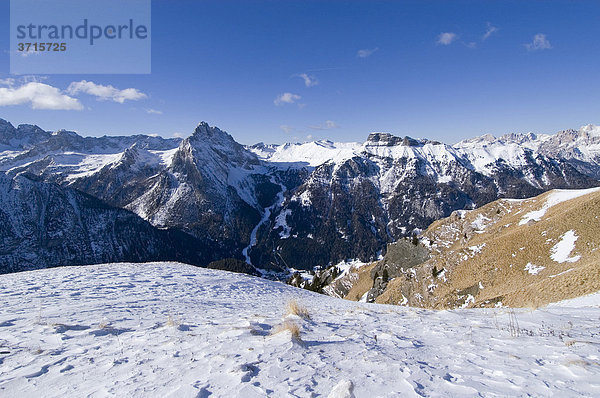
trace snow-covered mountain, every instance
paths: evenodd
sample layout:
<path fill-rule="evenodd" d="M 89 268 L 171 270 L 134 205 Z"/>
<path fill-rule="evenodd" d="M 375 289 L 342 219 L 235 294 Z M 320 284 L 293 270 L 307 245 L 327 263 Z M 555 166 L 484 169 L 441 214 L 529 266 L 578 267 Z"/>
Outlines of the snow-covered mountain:
<path fill-rule="evenodd" d="M 590 127 L 554 135 L 514 134 L 497 138 L 485 136 L 451 145 L 428 140 L 396 137 L 388 133 L 372 133 L 364 143 L 339 143 L 321 141 L 299 144 L 241 146 L 228 133 L 202 122 L 191 136 L 182 140 L 139 135 L 127 137 L 83 137 L 69 131 L 47 132 L 35 126 L 24 125 L 16 127 L 0 119 L 0 170 L 10 178 L 26 173 L 46 182 L 87 193 L 113 206 L 128 209 L 158 228 L 178 229 L 192 235 L 213 252 L 213 260 L 230 257 L 248 261 L 260 268 L 278 271 L 290 268 L 310 268 L 353 258 L 372 260 L 384 252 L 386 244 L 424 228 L 455 210 L 478 207 L 501 197 L 518 198 L 531 197 L 553 188 L 586 188 L 599 185 L 598 128 Z"/>
<path fill-rule="evenodd" d="M 489 135 L 452 146 L 434 141 L 398 137 L 385 133 L 372 133 L 364 144 L 347 146 L 331 143 L 326 146 L 310 144 L 281 146 L 262 153 L 265 158 L 292 159 L 295 153 L 316 152 L 314 159 L 324 159 L 329 152 L 333 157 L 316 167 L 297 189 L 289 193 L 281 207 L 273 214 L 271 228 L 261 230 L 258 236 L 259 245 L 250 255 L 258 264 L 279 263 L 295 268 L 310 268 L 316 264 L 336 263 L 349 258 L 359 258 L 364 261 L 374 260 L 387 243 L 425 228 L 435 220 L 448 216 L 453 210 L 478 207 L 501 197 L 522 198 L 534 196 L 553 188 L 584 188 L 600 185 L 593 175 L 589 176 L 578 170 L 569 160 L 539 153 L 533 147 L 516 143 L 514 138 L 497 140 Z M 312 164 L 308 157 L 304 155 L 304 163 Z"/>
<path fill-rule="evenodd" d="M 2 397 L 66 397 L 94 396 L 191 398 L 196 397 L 404 397 L 531 396 L 598 397 L 600 373 L 598 362 L 600 299 L 598 294 L 537 310 L 496 308 L 439 311 L 351 302 L 296 289 L 278 282 L 173 263 L 149 263 L 145 264 L 109 264 L 55 269 L 0 275 L 0 389 Z M 310 319 L 287 313 L 286 304 L 292 299 L 305 308 Z M 296 326 L 299 336 L 291 335 Z"/>
<path fill-rule="evenodd" d="M 552 135 L 543 134 L 537 135 L 533 133 L 522 134 L 514 133 L 504 135 L 498 138 L 488 135 L 462 141 L 453 146 L 466 155 L 479 172 L 489 172 L 491 166 L 499 159 L 503 159 L 513 165 L 522 165 L 527 152 L 535 156 L 539 155 L 554 159 L 564 159 L 582 173 L 600 179 L 600 127 L 593 125 L 586 125 L 577 130 L 564 130 Z"/>
<path fill-rule="evenodd" d="M 159 227 L 172 227 L 185 230 L 211 244 L 224 257 L 239 257 L 250 238 L 251 231 L 261 218 L 261 213 L 275 198 L 274 191 L 281 188 L 273 183 L 266 169 L 255 155 L 233 140 L 231 136 L 217 128 L 201 123 L 192 136 L 182 141 L 172 157 L 169 165 L 158 173 L 144 180 L 144 191 L 125 206 Z"/>

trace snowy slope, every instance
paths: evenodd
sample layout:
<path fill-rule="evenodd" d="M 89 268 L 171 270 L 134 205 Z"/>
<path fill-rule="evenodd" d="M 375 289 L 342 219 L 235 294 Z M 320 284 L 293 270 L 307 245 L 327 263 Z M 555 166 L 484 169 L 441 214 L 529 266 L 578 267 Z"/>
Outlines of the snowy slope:
<path fill-rule="evenodd" d="M 315 167 L 329 161 L 340 162 L 358 155 L 362 150 L 362 144 L 351 142 L 346 143 L 342 142 L 334 142 L 325 140 L 303 143 L 288 143 L 280 145 L 273 145 L 257 144 L 246 148 L 254 153 L 262 160 L 283 166 L 294 165 Z"/>
<path fill-rule="evenodd" d="M 270 281 L 172 263 L 114 264 L 46 270 L 0 276 L 0 394 L 4 397 L 40 397 L 87 396 L 202 397 L 327 396 L 335 389 L 348 398 L 352 388 L 356 397 L 469 396 L 596 396 L 600 395 L 600 365 L 597 320 L 600 315 L 599 301 L 584 308 L 550 307 L 534 311 L 495 309 L 443 311 L 438 312 L 351 302 L 314 294 Z M 307 307 L 311 317 L 308 321 L 291 315 L 286 319 L 300 324 L 302 342 L 293 339 L 288 331 L 271 336 L 274 327 L 282 322 L 285 303 L 292 297 Z"/>

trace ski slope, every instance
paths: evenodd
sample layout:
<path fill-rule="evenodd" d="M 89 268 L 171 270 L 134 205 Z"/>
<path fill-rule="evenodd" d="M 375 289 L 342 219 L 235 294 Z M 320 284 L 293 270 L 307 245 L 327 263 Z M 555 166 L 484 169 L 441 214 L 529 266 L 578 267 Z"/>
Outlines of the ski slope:
<path fill-rule="evenodd" d="M 0 276 L 0 397 L 102 397 L 107 396 L 136 397 L 305 397 L 488 396 L 600 396 L 600 333 L 598 329 L 600 295 L 592 296 L 579 308 L 571 301 L 535 310 L 484 309 L 435 311 L 345 301 L 305 291 L 263 279 L 174 263 L 152 263 L 144 264 L 113 264 L 49 269 Z M 311 319 L 285 315 L 286 303 L 292 298 L 308 309 Z M 271 334 L 285 320 L 299 324 L 301 341 L 293 338 L 289 332 Z"/>

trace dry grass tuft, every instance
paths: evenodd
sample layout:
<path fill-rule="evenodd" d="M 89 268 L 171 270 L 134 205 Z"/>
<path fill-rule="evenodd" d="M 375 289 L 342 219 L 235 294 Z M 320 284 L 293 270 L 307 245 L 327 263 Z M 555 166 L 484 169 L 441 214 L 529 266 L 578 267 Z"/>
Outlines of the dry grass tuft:
<path fill-rule="evenodd" d="M 376 262 L 371 264 L 361 267 L 355 275 L 356 280 L 352 284 L 352 286 L 344 298 L 348 300 L 355 301 L 359 301 L 363 296 L 367 292 L 373 287 L 373 281 L 370 276 L 370 274 L 373 269 L 377 264 Z"/>
<path fill-rule="evenodd" d="M 174 317 L 170 314 L 168 314 L 166 325 L 166 326 L 171 327 L 176 327 L 180 325 L 181 325 L 181 321 L 178 317 Z"/>
<path fill-rule="evenodd" d="M 101 329 L 107 329 L 111 327 L 111 325 L 109 321 L 105 318 L 98 324 L 98 328 Z"/>
<path fill-rule="evenodd" d="M 310 319 L 310 315 L 306 307 L 303 306 L 296 301 L 297 300 L 292 299 L 287 303 L 286 308 L 286 316 L 289 315 L 294 315 L 304 319 Z"/>
<path fill-rule="evenodd" d="M 301 341 L 301 336 L 300 338 L 301 331 L 300 327 L 297 323 L 292 321 L 287 320 L 282 323 L 274 327 L 270 335 L 275 335 L 280 333 L 290 331 L 292 338 L 296 340 Z"/>

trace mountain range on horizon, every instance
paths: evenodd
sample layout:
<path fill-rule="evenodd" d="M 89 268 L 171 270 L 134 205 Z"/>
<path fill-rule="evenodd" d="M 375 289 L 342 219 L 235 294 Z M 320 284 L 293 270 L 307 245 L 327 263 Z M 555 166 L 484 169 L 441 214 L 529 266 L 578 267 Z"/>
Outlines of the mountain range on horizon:
<path fill-rule="evenodd" d="M 236 142 L 229 134 L 202 121 L 191 136 L 184 139 L 140 135 L 117 137 L 86 137 L 64 130 L 49 132 L 32 125 L 15 126 L 0 118 L 0 169 L 2 173 L 0 217 L 6 227 L 1 230 L 0 271 L 7 272 L 50 266 L 87 264 L 92 262 L 174 260 L 204 265 L 228 259 L 250 264 L 265 275 L 324 266 L 349 259 L 374 260 L 385 254 L 387 244 L 427 228 L 430 224 L 458 210 L 478 208 L 499 198 L 529 198 L 555 188 L 579 189 L 600 186 L 600 127 L 589 125 L 576 130 L 564 130 L 553 135 L 509 134 L 496 138 L 488 134 L 451 145 L 429 140 L 395 136 L 389 133 L 371 133 L 364 143 L 338 143 L 326 141 L 276 145 L 260 144 L 245 146 Z M 135 236 L 142 230 L 157 240 L 146 247 L 119 234 L 125 224 Z"/>

